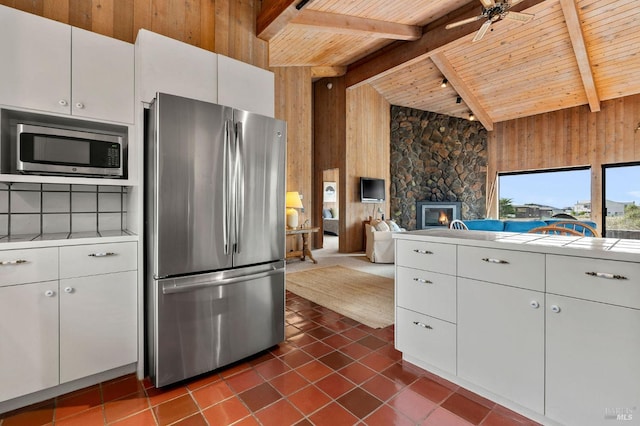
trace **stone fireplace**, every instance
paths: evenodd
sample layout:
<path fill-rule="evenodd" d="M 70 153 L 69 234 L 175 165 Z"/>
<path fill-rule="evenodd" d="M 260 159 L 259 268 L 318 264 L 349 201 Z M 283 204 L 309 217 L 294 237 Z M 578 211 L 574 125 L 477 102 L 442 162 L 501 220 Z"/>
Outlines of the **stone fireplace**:
<path fill-rule="evenodd" d="M 422 201 L 418 201 L 416 204 L 416 229 L 424 229 L 438 227 L 448 228 L 452 220 L 461 219 L 461 202 L 450 202 L 444 201 L 440 202 Z"/>

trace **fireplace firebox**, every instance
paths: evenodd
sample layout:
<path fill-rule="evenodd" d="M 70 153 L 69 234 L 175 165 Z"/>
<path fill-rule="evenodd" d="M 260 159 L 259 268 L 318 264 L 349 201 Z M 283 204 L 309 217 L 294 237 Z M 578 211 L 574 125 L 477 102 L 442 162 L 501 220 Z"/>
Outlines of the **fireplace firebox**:
<path fill-rule="evenodd" d="M 461 202 L 442 202 L 418 201 L 416 204 L 416 213 L 417 217 L 416 224 L 416 229 L 426 229 L 436 227 L 443 227 L 448 228 L 452 220 L 461 219 Z"/>

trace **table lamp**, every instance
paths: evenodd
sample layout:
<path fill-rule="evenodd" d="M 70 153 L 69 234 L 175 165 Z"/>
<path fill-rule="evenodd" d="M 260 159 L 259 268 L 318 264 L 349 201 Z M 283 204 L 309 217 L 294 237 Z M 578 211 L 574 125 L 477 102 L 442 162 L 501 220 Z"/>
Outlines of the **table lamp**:
<path fill-rule="evenodd" d="M 286 192 L 286 212 L 287 228 L 296 228 L 298 225 L 298 213 L 296 209 L 300 209 L 303 208 L 299 193 L 296 191 L 291 192 Z"/>

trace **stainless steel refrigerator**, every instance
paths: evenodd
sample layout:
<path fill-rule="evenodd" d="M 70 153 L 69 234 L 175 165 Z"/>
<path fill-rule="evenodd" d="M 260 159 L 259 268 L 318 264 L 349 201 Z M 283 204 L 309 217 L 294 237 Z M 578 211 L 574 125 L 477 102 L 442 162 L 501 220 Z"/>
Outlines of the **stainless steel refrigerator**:
<path fill-rule="evenodd" d="M 147 371 L 155 386 L 163 386 L 213 370 L 264 350 L 284 340 L 285 170 L 286 124 L 279 120 L 215 104 L 159 93 L 149 109 L 145 151 L 146 183 L 145 197 L 146 315 Z"/>

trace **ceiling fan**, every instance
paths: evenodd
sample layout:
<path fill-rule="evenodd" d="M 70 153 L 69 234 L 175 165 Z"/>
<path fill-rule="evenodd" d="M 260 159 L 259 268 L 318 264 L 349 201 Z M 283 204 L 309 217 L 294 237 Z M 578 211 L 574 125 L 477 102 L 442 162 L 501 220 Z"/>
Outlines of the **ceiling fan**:
<path fill-rule="evenodd" d="M 482 4 L 482 11 L 481 15 L 466 19 L 446 25 L 446 29 L 454 28 L 486 18 L 486 22 L 481 27 L 475 36 L 473 42 L 479 41 L 485 35 L 492 23 L 504 18 L 519 21 L 525 23 L 533 19 L 534 15 L 530 14 L 510 11 L 509 9 L 513 6 L 523 1 L 524 0 L 479 0 Z"/>

